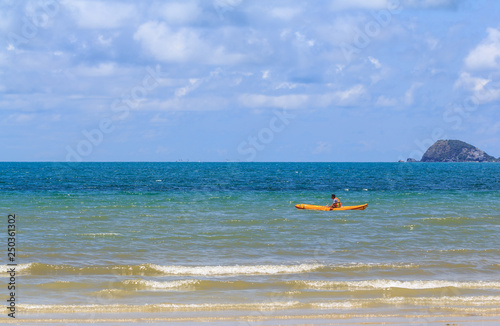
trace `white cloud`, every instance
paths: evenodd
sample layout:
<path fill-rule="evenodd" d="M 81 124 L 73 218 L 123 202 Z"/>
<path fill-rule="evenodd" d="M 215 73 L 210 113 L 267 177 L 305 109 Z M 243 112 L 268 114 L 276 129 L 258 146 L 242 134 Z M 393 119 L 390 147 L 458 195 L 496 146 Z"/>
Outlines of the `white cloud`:
<path fill-rule="evenodd" d="M 301 13 L 301 9 L 300 8 L 282 7 L 275 7 L 277 8 L 273 8 L 270 12 L 270 15 L 275 18 L 277 18 L 283 20 L 290 20 L 294 18 L 296 16 Z"/>
<path fill-rule="evenodd" d="M 492 80 L 476 77 L 471 76 L 471 74 L 466 72 L 463 72 L 455 83 L 454 86 L 455 89 L 459 88 L 463 88 L 470 91 L 477 91 L 482 89 L 485 85 L 491 81 Z"/>
<path fill-rule="evenodd" d="M 279 84 L 274 88 L 277 89 L 294 89 L 299 85 L 295 83 L 283 82 Z"/>
<path fill-rule="evenodd" d="M 487 28 L 488 35 L 477 47 L 472 50 L 466 58 L 465 63 L 466 67 L 471 70 L 492 69 L 500 69 L 500 31 L 496 29 L 492 28 Z"/>
<path fill-rule="evenodd" d="M 363 85 L 359 84 L 345 90 L 341 90 L 319 96 L 318 99 L 318 105 L 321 107 L 327 107 L 332 105 L 337 106 L 349 106 L 357 104 L 366 96 L 366 89 Z"/>
<path fill-rule="evenodd" d="M 89 1 L 73 0 L 75 1 L 64 1 L 64 6 L 71 11 L 79 27 L 93 29 L 102 29 L 117 28 L 126 24 L 135 15 L 136 11 L 134 5 L 128 4 L 121 2 L 111 2 Z"/>
<path fill-rule="evenodd" d="M 280 95 L 244 94 L 239 97 L 239 102 L 246 107 L 255 108 L 272 108 L 301 109 L 305 109 L 309 107 L 350 106 L 357 104 L 366 97 L 366 88 L 362 85 L 356 85 L 346 90 L 340 90 L 325 94 L 296 94 Z"/>
<path fill-rule="evenodd" d="M 8 7 L 6 8 L 1 8 L 0 6 L 0 31 L 2 31 L 2 34 L 8 35 L 7 34 L 12 28 L 12 20 L 14 19 L 15 15 L 11 12 L 10 11 Z"/>
<path fill-rule="evenodd" d="M 227 99 L 219 96 L 208 96 L 206 97 L 195 98 L 183 97 L 176 97 L 165 99 L 157 99 L 147 100 L 142 103 L 141 104 L 140 108 L 134 110 L 159 112 L 164 111 L 168 111 L 172 112 L 177 111 L 218 111 L 226 108 L 228 103 Z M 157 116 L 150 121 L 155 122 L 162 122 L 163 120 L 162 116 Z"/>
<path fill-rule="evenodd" d="M 343 69 L 344 69 L 345 65 L 337 64 L 335 67 L 335 72 L 338 73 L 342 73 Z"/>
<path fill-rule="evenodd" d="M 139 27 L 138 31 L 134 35 L 134 39 L 139 41 L 145 50 L 149 51 L 152 55 L 158 59 L 166 61 L 182 62 L 191 60 L 201 51 L 208 50 L 206 45 L 195 31 L 191 29 L 183 28 L 176 31 L 171 30 L 167 25 L 161 22 L 147 22 Z"/>
<path fill-rule="evenodd" d="M 34 119 L 35 118 L 35 114 L 27 114 L 21 113 L 23 114 L 15 114 L 9 115 L 8 119 L 20 123 L 28 122 Z"/>
<path fill-rule="evenodd" d="M 351 43 L 357 34 L 359 26 L 363 26 L 363 22 L 365 22 L 365 16 L 361 15 L 340 15 L 334 18 L 330 23 L 317 30 L 318 35 L 321 39 L 321 41 L 332 45 L 337 48 L 343 42 Z"/>
<path fill-rule="evenodd" d="M 495 70 L 500 69 L 500 30 L 493 28 L 487 28 L 487 37 L 482 40 L 475 48 L 470 51 L 464 61 L 465 65 L 464 70 L 454 84 L 454 90 L 464 90 L 470 93 L 473 100 L 480 104 L 495 101 L 500 98 L 500 86 L 495 81 Z M 483 76 L 486 72 L 490 75 L 486 78 Z"/>
<path fill-rule="evenodd" d="M 398 100 L 393 98 L 391 98 L 381 95 L 377 100 L 375 105 L 377 106 L 386 107 L 395 106 L 398 104 Z"/>
<path fill-rule="evenodd" d="M 113 39 L 112 37 L 106 38 L 101 34 L 100 34 L 97 39 L 98 43 L 104 46 L 110 46 L 112 43 Z"/>
<path fill-rule="evenodd" d="M 438 47 L 439 43 L 439 40 L 436 38 L 432 37 L 428 37 L 425 41 L 427 44 L 430 50 L 434 50 Z"/>
<path fill-rule="evenodd" d="M 112 75 L 115 71 L 116 66 L 115 63 L 102 63 L 96 66 L 92 66 L 80 65 L 76 67 L 74 72 L 76 75 L 88 77 L 99 77 Z"/>
<path fill-rule="evenodd" d="M 412 105 L 414 102 L 414 97 L 416 90 L 417 90 L 424 85 L 423 84 L 419 82 L 416 82 L 411 85 L 411 86 L 405 93 L 404 101 L 407 106 Z"/>
<path fill-rule="evenodd" d="M 283 40 L 286 40 L 291 33 L 291 30 L 289 29 L 285 29 L 283 30 L 282 30 L 280 34 L 280 38 Z"/>
<path fill-rule="evenodd" d="M 307 48 L 314 46 L 316 42 L 314 39 L 307 39 L 306 36 L 299 32 L 295 32 L 295 36 L 296 44 L 302 47 L 303 46 Z"/>
<path fill-rule="evenodd" d="M 185 1 L 183 2 L 173 2 L 164 4 L 160 7 L 159 12 L 160 17 L 164 19 L 170 24 L 183 24 L 190 23 L 196 20 L 201 14 L 201 10 L 196 2 L 190 1 Z"/>
<path fill-rule="evenodd" d="M 201 79 L 197 79 L 194 78 L 190 79 L 189 80 L 189 84 L 183 87 L 177 88 L 175 91 L 175 96 L 177 97 L 181 97 L 185 96 L 199 87 L 203 81 Z"/>
<path fill-rule="evenodd" d="M 343 91 L 339 91 L 334 94 L 339 98 L 340 102 L 349 102 L 353 100 L 357 100 L 358 99 L 366 93 L 366 88 L 362 85 L 356 85 L 351 88 L 347 90 Z"/>
<path fill-rule="evenodd" d="M 368 58 L 369 60 L 375 67 L 376 68 L 378 69 L 381 68 L 381 64 L 380 63 L 378 59 L 377 61 L 377 59 L 370 56 Z"/>
<path fill-rule="evenodd" d="M 397 10 L 404 8 L 435 9 L 433 8 L 455 8 L 460 0 L 348 0 L 332 0 L 332 9 L 337 10 L 353 9 L 370 10 L 382 9 Z"/>
<path fill-rule="evenodd" d="M 157 113 L 154 117 L 150 119 L 150 122 L 153 123 L 161 123 L 161 124 L 169 122 L 169 120 L 161 115 L 160 113 Z"/>
<path fill-rule="evenodd" d="M 455 8 L 460 0 L 407 0 L 403 1 L 403 6 L 418 8 Z"/>
<path fill-rule="evenodd" d="M 388 0 L 351 0 L 347 1 L 343 0 L 333 0 L 332 3 L 332 7 L 334 10 L 353 9 L 380 9 L 385 8 L 389 5 Z"/>
<path fill-rule="evenodd" d="M 278 96 L 273 96 L 258 94 L 245 94 L 238 97 L 241 104 L 247 107 L 254 108 L 268 107 L 271 108 L 279 108 L 292 109 L 303 108 L 307 103 L 309 99 L 309 95 L 299 94 L 284 95 Z"/>
<path fill-rule="evenodd" d="M 332 149 L 332 144 L 327 142 L 318 142 L 316 148 L 315 147 L 312 151 L 313 154 L 330 153 Z"/>
<path fill-rule="evenodd" d="M 463 89 L 469 92 L 471 92 L 475 99 L 479 103 L 485 103 L 494 101 L 500 98 L 500 88 L 496 88 L 491 84 L 492 80 L 473 76 L 467 72 L 463 72 L 455 83 L 454 86 L 455 89 Z"/>
<path fill-rule="evenodd" d="M 169 62 L 183 62 L 196 61 L 197 63 L 216 64 L 233 64 L 241 60 L 243 56 L 236 54 L 228 54 L 223 46 L 211 46 L 207 41 L 203 40 L 195 29 L 186 28 L 182 28 L 175 30 L 171 29 L 168 25 L 163 22 L 155 22 L 151 21 L 141 25 L 134 35 L 134 39 L 140 42 L 144 50 L 148 52 L 158 60 Z"/>
<path fill-rule="evenodd" d="M 236 7 L 240 5 L 243 1 L 244 0 L 214 0 L 213 6 L 217 11 L 222 12 L 233 10 Z"/>

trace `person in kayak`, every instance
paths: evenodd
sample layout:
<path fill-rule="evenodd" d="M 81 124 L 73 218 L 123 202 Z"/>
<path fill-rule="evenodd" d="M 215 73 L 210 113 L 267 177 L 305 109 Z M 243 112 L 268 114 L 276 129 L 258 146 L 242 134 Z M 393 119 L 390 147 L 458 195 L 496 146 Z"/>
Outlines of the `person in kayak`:
<path fill-rule="evenodd" d="M 333 208 L 337 208 L 341 207 L 341 203 L 339 199 L 337 198 L 336 198 L 335 194 L 332 194 L 331 197 L 333 201 L 334 202 L 330 205 L 327 205 L 328 207 Z"/>

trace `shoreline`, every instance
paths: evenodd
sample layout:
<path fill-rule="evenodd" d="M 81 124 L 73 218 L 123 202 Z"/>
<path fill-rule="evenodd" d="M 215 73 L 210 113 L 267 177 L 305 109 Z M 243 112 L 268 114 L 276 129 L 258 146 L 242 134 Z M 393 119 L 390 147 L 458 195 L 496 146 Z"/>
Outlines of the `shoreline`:
<path fill-rule="evenodd" d="M 324 325 L 328 324 L 357 325 L 452 325 L 475 325 L 479 324 L 487 326 L 491 326 L 500 324 L 500 314 L 485 314 L 480 316 L 463 314 L 463 315 L 376 315 L 370 314 L 366 315 L 338 314 L 314 314 L 310 315 L 302 315 L 254 316 L 250 315 L 238 316 L 209 316 L 187 317 L 135 317 L 125 318 L 118 316 L 107 318 L 108 317 L 86 318 L 68 318 L 68 316 L 55 316 L 48 318 L 40 318 L 33 316 L 35 318 L 28 318 L 18 317 L 14 319 L 3 319 L 2 324 L 39 324 L 106 325 L 111 323 L 130 324 L 142 323 L 155 324 L 162 324 L 167 323 L 170 325 L 197 325 L 202 322 L 205 325 L 232 325 L 236 324 L 241 325 Z"/>

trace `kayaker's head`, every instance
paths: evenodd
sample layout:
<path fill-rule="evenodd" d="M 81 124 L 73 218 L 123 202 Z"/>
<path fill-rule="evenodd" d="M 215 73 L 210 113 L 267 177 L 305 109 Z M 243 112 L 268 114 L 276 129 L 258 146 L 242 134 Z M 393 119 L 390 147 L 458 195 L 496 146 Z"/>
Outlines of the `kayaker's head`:
<path fill-rule="evenodd" d="M 335 194 L 332 194 L 331 197 L 332 199 L 336 198 Z"/>

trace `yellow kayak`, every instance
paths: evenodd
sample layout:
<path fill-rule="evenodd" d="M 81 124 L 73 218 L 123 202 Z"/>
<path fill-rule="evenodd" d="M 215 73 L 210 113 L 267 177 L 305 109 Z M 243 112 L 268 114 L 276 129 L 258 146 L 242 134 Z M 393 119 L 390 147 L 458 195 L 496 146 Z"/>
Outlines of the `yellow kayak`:
<path fill-rule="evenodd" d="M 334 210 L 334 211 L 355 210 L 364 210 L 369 205 L 367 204 L 352 206 L 342 206 L 338 208 L 331 208 L 327 206 L 312 205 L 306 204 L 298 204 L 294 206 L 298 209 L 318 210 L 325 211 L 330 211 Z"/>

